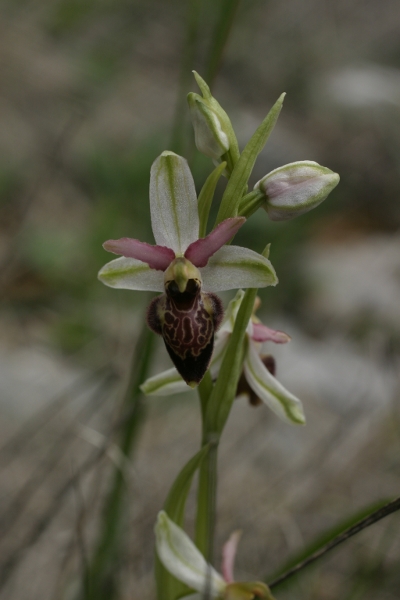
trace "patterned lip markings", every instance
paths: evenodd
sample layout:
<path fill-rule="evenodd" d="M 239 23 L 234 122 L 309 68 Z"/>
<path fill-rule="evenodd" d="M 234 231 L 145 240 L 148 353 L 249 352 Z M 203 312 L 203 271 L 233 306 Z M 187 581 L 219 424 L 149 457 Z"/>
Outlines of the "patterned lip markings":
<path fill-rule="evenodd" d="M 221 301 L 216 294 L 201 292 L 201 283 L 191 278 L 188 282 L 184 292 L 180 292 L 174 282 L 166 286 L 166 293 L 155 298 L 150 305 L 148 312 L 147 320 L 150 327 L 154 332 L 162 336 L 167 350 L 177 370 L 188 385 L 196 385 L 200 382 L 208 368 L 212 355 L 214 343 L 214 334 L 217 330 L 222 320 L 223 310 Z"/>

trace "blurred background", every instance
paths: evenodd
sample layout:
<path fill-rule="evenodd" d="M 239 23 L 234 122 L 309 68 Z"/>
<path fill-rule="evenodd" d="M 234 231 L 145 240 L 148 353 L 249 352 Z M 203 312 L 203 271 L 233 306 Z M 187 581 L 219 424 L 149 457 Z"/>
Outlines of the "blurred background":
<path fill-rule="evenodd" d="M 252 183 L 277 166 L 297 160 L 314 160 L 341 174 L 341 182 L 325 203 L 312 212 L 288 223 L 272 223 L 262 210 L 252 217 L 236 241 L 260 252 L 268 241 L 280 286 L 260 291 L 262 321 L 293 336 L 289 346 L 274 348 L 278 378 L 304 402 L 308 425 L 298 428 L 281 423 L 264 405 L 256 408 L 237 400 L 221 444 L 216 553 L 218 563 L 222 544 L 234 528 L 244 530 L 237 561 L 237 579 L 272 579 L 274 573 L 382 502 L 399 495 L 400 452 L 399 413 L 400 313 L 400 18 L 398 1 L 238 0 L 168 0 L 2 0 L 0 48 L 0 599 L 43 600 L 90 598 L 91 572 L 101 584 L 97 598 L 153 600 L 153 525 L 173 479 L 200 443 L 199 408 L 195 392 L 171 398 L 139 398 L 130 371 L 138 378 L 147 370 L 140 360 L 154 348 L 149 375 L 171 366 L 161 342 L 141 333 L 148 295 L 108 289 L 96 280 L 97 270 L 111 258 L 102 248 L 103 240 L 127 236 L 153 242 L 149 219 L 148 189 L 150 164 L 166 148 L 174 150 L 189 158 L 199 190 L 213 164 L 195 151 L 185 95 L 196 88 L 190 70 L 194 68 L 214 85 L 212 92 L 229 113 L 242 148 L 281 92 L 288 92 L 279 121 L 253 172 Z M 399 598 L 399 515 L 393 515 L 353 538 L 274 591 L 278 600 L 394 600 Z M 195 495 L 188 502 L 188 531 L 193 529 Z"/>

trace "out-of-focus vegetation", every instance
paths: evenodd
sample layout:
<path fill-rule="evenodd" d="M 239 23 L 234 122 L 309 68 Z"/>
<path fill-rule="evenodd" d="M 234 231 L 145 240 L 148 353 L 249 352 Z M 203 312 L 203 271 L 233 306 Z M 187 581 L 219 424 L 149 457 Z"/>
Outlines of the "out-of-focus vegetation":
<path fill-rule="evenodd" d="M 0 431 L 5 444 L 24 423 L 24 433 L 0 453 L 2 490 L 0 497 L 0 598 L 75 598 L 92 549 L 112 464 L 123 470 L 128 483 L 126 509 L 110 598 L 152 598 L 152 527 L 173 478 L 190 452 L 197 450 L 197 405 L 191 396 L 146 401 L 148 414 L 131 463 L 125 464 L 113 445 L 82 478 L 72 477 L 110 435 L 110 423 L 117 424 L 123 388 L 147 298 L 138 293 L 106 289 L 96 279 L 97 270 L 111 257 L 101 247 L 106 239 L 128 236 L 152 242 L 148 200 L 149 171 L 154 158 L 167 147 L 182 152 L 189 160 L 199 189 L 213 164 L 195 151 L 183 95 L 194 89 L 190 67 L 205 75 L 219 13 L 211 0 L 175 1 L 107 0 L 3 1 L 0 26 L 0 300 Z M 218 544 L 237 526 L 245 532 L 238 564 L 241 577 L 257 579 L 272 572 L 327 530 L 399 490 L 399 396 L 400 312 L 397 305 L 400 289 L 400 58 L 398 4 L 395 0 L 346 2 L 241 0 L 238 6 L 213 91 L 230 116 L 242 147 L 281 92 L 288 92 L 279 122 L 254 171 L 254 182 L 273 168 L 297 160 L 314 160 L 341 174 L 341 183 L 321 207 L 289 223 L 271 223 L 262 210 L 252 217 L 237 237 L 237 243 L 260 251 L 268 241 L 280 284 L 261 292 L 264 321 L 284 327 L 294 338 L 291 350 L 277 350 L 279 373 L 304 400 L 309 425 L 302 432 L 284 426 L 262 409 L 254 411 L 239 403 L 232 417 L 221 462 Z M 400 582 L 398 570 L 398 517 L 393 515 L 276 591 L 277 599 L 397 599 Z M 169 363 L 160 345 L 153 372 Z M 184 69 L 190 52 L 194 63 Z"/>

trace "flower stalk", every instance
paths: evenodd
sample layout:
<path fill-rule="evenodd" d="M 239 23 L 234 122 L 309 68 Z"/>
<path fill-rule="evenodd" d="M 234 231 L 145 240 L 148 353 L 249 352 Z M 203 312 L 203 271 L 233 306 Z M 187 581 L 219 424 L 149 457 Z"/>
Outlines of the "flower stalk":
<path fill-rule="evenodd" d="M 144 382 L 141 388 L 146 394 L 162 395 L 197 387 L 200 400 L 202 427 L 202 448 L 183 468 L 172 487 L 156 527 L 158 562 L 156 568 L 159 600 L 178 600 L 191 590 L 200 591 L 190 599 L 235 600 L 272 599 L 267 586 L 259 582 L 235 582 L 233 578 L 233 562 L 224 564 L 224 579 L 212 567 L 216 506 L 218 445 L 235 398 L 244 383 L 250 387 L 254 405 L 263 400 L 281 419 L 302 425 L 305 421 L 301 402 L 276 380 L 273 358 L 260 355 L 262 342 L 286 343 L 290 338 L 285 333 L 265 327 L 254 314 L 258 288 L 277 284 L 278 280 L 269 259 L 269 243 L 262 254 L 231 244 L 232 239 L 248 217 L 263 206 L 272 220 L 286 220 L 307 212 L 323 201 L 339 181 L 338 175 L 312 161 L 292 163 L 274 170 L 259 181 L 252 192 L 248 193 L 248 181 L 257 158 L 274 128 L 281 110 L 285 94 L 281 95 L 240 155 L 234 130 L 227 114 L 213 96 L 206 82 L 194 73 L 202 95 L 191 93 L 188 98 L 198 150 L 213 159 L 218 167 L 210 174 L 197 199 L 193 178 L 185 159 L 170 151 L 163 152 L 153 163 L 150 180 L 150 212 L 155 245 L 129 238 L 107 241 L 103 248 L 121 256 L 104 266 L 98 275 L 102 282 L 111 287 L 162 292 L 150 302 L 146 322 L 155 333 L 161 335 L 175 367 Z M 186 500 L 194 474 L 199 469 L 195 546 L 182 530 Z M 216 185 L 223 173 L 228 179 L 214 228 L 206 235 L 209 214 Z M 222 304 L 216 292 L 239 288 L 239 292 L 230 304 L 224 322 Z M 225 557 L 234 556 L 237 540 L 235 536 L 226 547 Z M 214 384 L 212 377 L 217 371 L 218 375 Z"/>

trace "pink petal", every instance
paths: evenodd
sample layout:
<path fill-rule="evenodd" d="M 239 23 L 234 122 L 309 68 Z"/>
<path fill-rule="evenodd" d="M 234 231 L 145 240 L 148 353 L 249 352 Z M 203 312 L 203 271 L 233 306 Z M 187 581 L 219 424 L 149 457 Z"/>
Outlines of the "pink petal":
<path fill-rule="evenodd" d="M 222 247 L 227 242 L 234 236 L 246 220 L 244 217 L 235 217 L 233 218 L 229 218 L 222 222 L 209 234 L 204 238 L 199 239 L 189 245 L 185 253 L 185 257 L 197 267 L 205 267 L 210 257 Z"/>
<path fill-rule="evenodd" d="M 118 240 L 109 240 L 104 243 L 103 246 L 107 251 L 127 257 L 134 258 L 142 261 L 146 263 L 153 269 L 164 271 L 175 258 L 175 253 L 169 248 L 162 246 L 148 244 L 135 239 L 127 238 L 122 238 Z"/>
<path fill-rule="evenodd" d="M 236 530 L 238 531 L 233 532 L 227 542 L 224 544 L 222 552 L 222 573 L 224 578 L 227 583 L 231 583 L 234 582 L 234 565 L 237 548 L 241 535 L 241 530 Z"/>
<path fill-rule="evenodd" d="M 259 342 L 272 341 L 276 343 L 286 343 L 290 341 L 291 337 L 285 333 L 281 331 L 271 329 L 267 327 L 261 323 L 252 323 L 253 327 L 253 332 L 251 336 L 254 341 Z"/>

